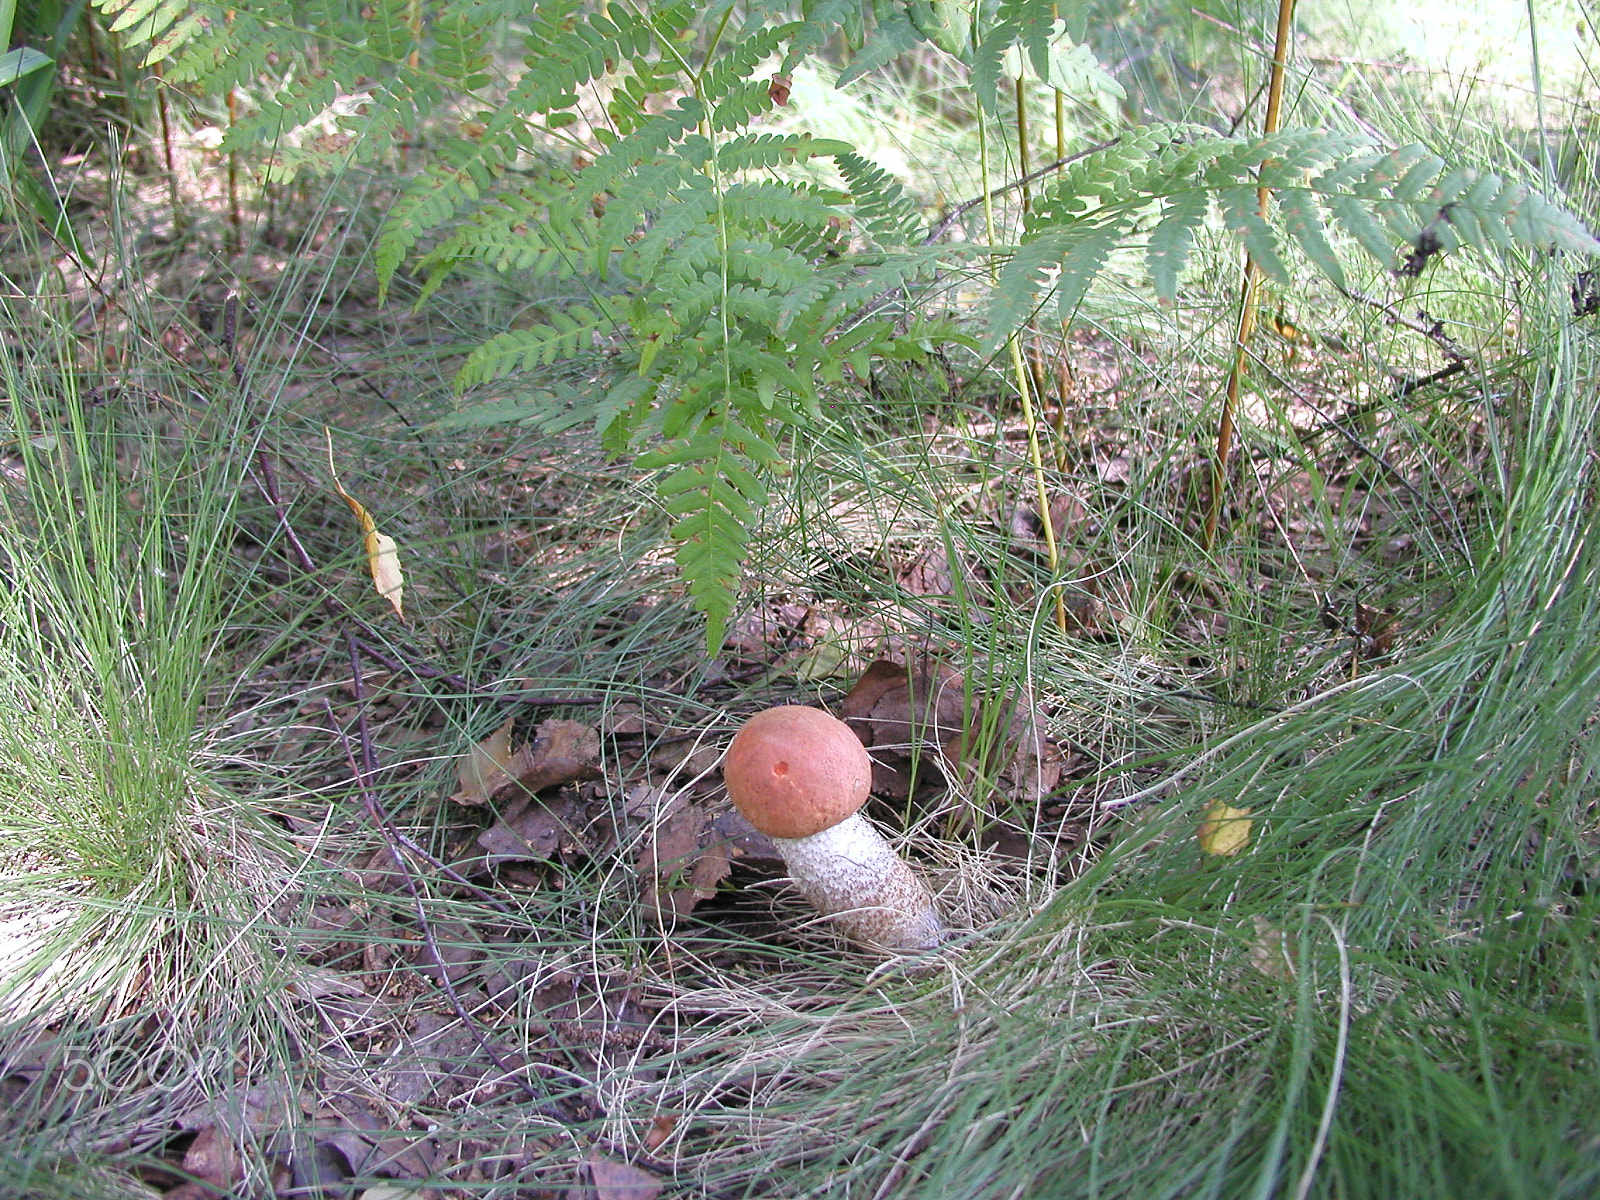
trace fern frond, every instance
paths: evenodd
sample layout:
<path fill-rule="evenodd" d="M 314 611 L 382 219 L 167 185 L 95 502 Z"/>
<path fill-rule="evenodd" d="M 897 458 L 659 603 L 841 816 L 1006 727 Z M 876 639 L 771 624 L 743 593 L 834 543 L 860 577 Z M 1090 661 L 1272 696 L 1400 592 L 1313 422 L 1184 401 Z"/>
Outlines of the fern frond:
<path fill-rule="evenodd" d="M 459 370 L 455 382 L 458 390 L 571 357 L 590 346 L 596 337 L 614 334 L 620 326 L 619 313 L 605 297 L 594 297 L 591 302 L 595 307 L 572 306 L 553 315 L 548 324 L 504 332 L 475 350 Z"/>
<path fill-rule="evenodd" d="M 801 6 L 802 18 L 791 27 L 788 46 L 779 73 L 787 76 L 804 60 L 824 48 L 843 31 L 846 45 L 861 45 L 862 6 L 858 0 L 804 0 Z"/>
<path fill-rule="evenodd" d="M 805 288 L 815 274 L 815 268 L 811 260 L 784 245 L 750 239 L 739 239 L 729 246 L 729 263 L 735 267 L 738 278 L 758 283 L 772 302 L 772 316 L 776 319 L 779 312 L 779 302 L 793 291 Z"/>
<path fill-rule="evenodd" d="M 922 218 L 918 206 L 893 176 L 847 147 L 831 154 L 847 189 L 851 213 L 858 227 L 878 246 L 904 246 L 915 242 L 921 234 Z"/>
<path fill-rule="evenodd" d="M 823 311 L 823 326 L 831 328 L 841 316 L 865 305 L 881 302 L 884 298 L 908 292 L 936 278 L 942 265 L 956 261 L 964 254 L 976 255 L 981 252 L 975 247 L 947 246 L 920 246 L 898 252 L 878 262 L 850 262 L 819 270 L 818 279 L 826 283 L 832 294 Z"/>
<path fill-rule="evenodd" d="M 119 9 L 106 8 L 108 15 L 115 14 L 107 29 L 112 33 L 125 33 L 134 44 L 157 41 L 186 15 L 188 7 L 182 0 L 133 0 Z"/>
<path fill-rule="evenodd" d="M 1322 216 L 1317 199 L 1308 189 L 1290 188 L 1274 192 L 1275 201 L 1281 214 L 1285 230 L 1301 248 L 1312 262 L 1329 280 L 1342 289 L 1346 283 L 1344 271 L 1337 254 L 1327 239 Z"/>
<path fill-rule="evenodd" d="M 1415 251 L 1422 229 L 1431 231 L 1430 253 L 1447 252 L 1462 244 L 1486 251 L 1514 248 L 1600 253 L 1600 245 L 1573 215 L 1520 185 L 1466 171 L 1447 171 L 1444 161 L 1421 146 L 1374 153 L 1357 139 L 1317 130 L 1295 130 L 1265 138 L 1223 138 L 1205 131 L 1147 129 L 1072 165 L 1040 195 L 1025 225 L 1024 243 L 1003 271 L 991 303 L 987 344 L 994 347 L 1034 309 L 1047 269 L 1061 270 L 1054 291 L 1063 310 L 1071 310 L 1110 252 L 1103 231 L 1126 237 L 1130 219 L 1158 203 L 1162 206 L 1148 239 L 1147 262 L 1157 294 L 1172 299 L 1198 229 L 1214 202 L 1225 226 L 1242 240 L 1256 262 L 1271 278 L 1286 279 L 1285 246 L 1294 245 L 1328 278 L 1343 287 L 1346 274 L 1328 226 L 1339 228 L 1386 268 L 1397 267 L 1397 252 Z M 1266 186 L 1274 201 L 1265 216 L 1260 210 L 1259 189 Z"/>
<path fill-rule="evenodd" d="M 843 88 L 856 79 L 888 64 L 914 48 L 923 40 L 923 36 L 906 15 L 899 12 L 891 12 L 879 20 L 866 40 L 852 57 L 849 65 L 838 77 L 836 86 Z"/>
<path fill-rule="evenodd" d="M 730 406 L 714 410 L 691 432 L 639 457 L 638 466 L 663 472 L 656 485 L 669 514 L 677 518 L 669 533 L 679 544 L 674 557 L 698 608 L 707 616 L 709 646 L 720 644 L 733 605 L 754 517 L 768 502 L 768 493 L 758 476 L 740 461 L 740 456 L 769 467 L 777 462 L 777 450 L 767 439 L 738 420 L 730 410 L 737 398 L 730 397 Z"/>
<path fill-rule="evenodd" d="M 722 53 L 699 74 L 697 94 L 704 98 L 714 98 L 718 110 L 730 105 L 737 111 L 737 124 L 745 124 L 755 113 L 770 110 L 771 104 L 769 80 L 755 77 L 755 72 L 770 58 L 780 53 L 789 37 L 802 29 L 797 22 L 764 27 L 747 25 L 742 33 L 725 41 Z M 750 89 L 755 89 L 755 107 L 744 107 L 750 101 L 741 99 Z"/>
<path fill-rule="evenodd" d="M 1210 208 L 1210 193 L 1197 187 L 1169 198 L 1160 220 L 1149 236 L 1147 255 L 1148 270 L 1158 296 L 1169 301 L 1175 298 L 1179 276 L 1192 248 L 1195 231 L 1204 220 Z"/>
<path fill-rule="evenodd" d="M 852 149 L 848 143 L 831 139 L 815 138 L 808 134 L 757 134 L 743 134 L 724 143 L 716 151 L 717 169 L 728 173 L 791 165 L 804 159 L 850 153 Z"/>
<path fill-rule="evenodd" d="M 1084 221 L 1053 230 L 1022 245 L 999 273 L 990 303 L 988 327 L 983 344 L 988 353 L 998 349 L 1042 304 L 1041 296 L 1055 295 L 1057 311 L 1063 319 L 1071 318 L 1112 251 L 1129 236 L 1131 221 L 1125 218 L 1098 222 Z"/>
<path fill-rule="evenodd" d="M 838 195 L 802 185 L 791 185 L 770 181 L 735 182 L 724 189 L 723 203 L 730 220 L 755 227 L 777 227 L 790 224 L 824 227 L 845 217 L 837 203 Z"/>
<path fill-rule="evenodd" d="M 705 105 L 696 97 L 683 97 L 669 110 L 642 124 L 622 137 L 614 139 L 607 149 L 577 175 L 573 182 L 573 194 L 585 197 L 614 191 L 620 181 L 633 175 L 642 164 L 657 162 L 677 144 L 687 139 L 707 116 Z"/>
<path fill-rule="evenodd" d="M 1288 278 L 1288 272 L 1278 253 L 1276 234 L 1259 212 L 1259 190 L 1252 186 L 1230 186 L 1216 189 L 1216 197 L 1226 228 L 1240 238 L 1256 265 L 1272 280 L 1282 282 Z"/>
<path fill-rule="evenodd" d="M 505 101 L 514 112 L 543 113 L 569 108 L 581 88 L 607 75 L 610 60 L 629 61 L 646 56 L 654 45 L 657 27 L 667 35 L 684 28 L 685 4 L 665 5 L 653 13 L 635 14 L 616 6 L 580 17 L 581 3 L 573 0 L 535 5 L 525 42 L 524 73 Z"/>
<path fill-rule="evenodd" d="M 973 48 L 971 64 L 973 90 L 981 106 L 991 115 L 998 112 L 1007 53 L 1015 47 L 1021 51 L 1036 76 L 1052 87 L 1077 98 L 1103 94 L 1121 99 L 1126 93 L 1119 83 L 1100 66 L 1091 49 L 1070 37 L 1066 22 L 1060 18 L 1059 5 L 1042 0 L 1009 0 L 999 5 L 995 18 Z"/>

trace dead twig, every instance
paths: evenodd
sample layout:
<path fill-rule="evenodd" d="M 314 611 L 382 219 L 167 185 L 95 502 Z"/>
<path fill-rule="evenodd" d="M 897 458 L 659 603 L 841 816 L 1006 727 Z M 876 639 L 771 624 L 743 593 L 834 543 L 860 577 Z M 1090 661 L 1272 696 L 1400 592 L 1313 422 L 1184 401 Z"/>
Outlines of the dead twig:
<path fill-rule="evenodd" d="M 957 221 L 968 212 L 985 203 L 1013 191 L 1025 188 L 1034 181 L 1082 159 L 1115 146 L 1121 139 L 1117 137 L 1095 144 L 1073 154 L 1058 158 L 984 194 L 958 204 L 928 230 L 921 240 L 922 245 L 932 245 Z"/>

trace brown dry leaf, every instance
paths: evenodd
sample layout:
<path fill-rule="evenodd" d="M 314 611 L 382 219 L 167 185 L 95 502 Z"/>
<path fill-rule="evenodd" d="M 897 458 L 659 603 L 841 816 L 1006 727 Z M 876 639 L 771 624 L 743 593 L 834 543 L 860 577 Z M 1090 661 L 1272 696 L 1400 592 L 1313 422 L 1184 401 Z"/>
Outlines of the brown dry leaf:
<path fill-rule="evenodd" d="M 365 995 L 365 988 L 357 981 L 345 975 L 328 968 L 302 964 L 292 969 L 292 977 L 285 985 L 285 991 L 297 999 L 315 1000 L 338 995 Z"/>
<path fill-rule="evenodd" d="M 511 800 L 571 782 L 599 776 L 599 733 L 582 722 L 564 719 L 550 719 L 537 726 L 533 742 L 513 750 L 510 735 L 513 719 L 509 718 L 503 726 L 471 749 L 458 761 L 459 789 L 449 797 L 453 802 L 481 807 L 493 800 Z"/>
<path fill-rule="evenodd" d="M 726 846 L 730 858 L 763 870 L 779 871 L 784 869 L 784 861 L 769 838 L 755 829 L 741 813 L 729 807 L 710 820 L 710 827 L 715 837 Z"/>
<path fill-rule="evenodd" d="M 901 664 L 886 660 L 873 661 L 838 707 L 841 718 L 852 725 L 859 737 L 866 731 L 863 726 L 878 701 L 897 689 L 906 687 L 907 669 Z"/>
<path fill-rule="evenodd" d="M 696 901 L 708 899 L 714 895 L 717 885 L 731 873 L 731 860 L 728 846 L 724 843 L 712 843 L 701 852 L 689 874 L 689 886 L 686 890 L 690 891 Z"/>
<path fill-rule="evenodd" d="M 448 798 L 457 803 L 476 806 L 486 805 L 492 793 L 510 779 L 509 766 L 511 758 L 510 737 L 514 719 L 509 717 L 500 727 L 481 742 L 474 745 L 458 760 L 457 774 L 460 788 Z"/>
<path fill-rule="evenodd" d="M 731 622 L 724 637 L 723 650 L 730 654 L 764 660 L 771 657 L 774 652 L 793 648 L 810 611 L 809 605 L 786 600 L 773 600 L 764 602 L 742 613 Z"/>
<path fill-rule="evenodd" d="M 640 854 L 638 864 L 641 873 L 673 874 L 682 871 L 688 864 L 688 860 L 699 851 L 699 832 L 703 822 L 703 814 L 695 808 L 687 806 L 656 825 L 647 844 Z"/>
<path fill-rule="evenodd" d="M 955 593 L 957 580 L 968 582 L 971 576 L 958 557 L 953 563 L 946 545 L 935 544 L 927 547 L 898 570 L 896 580 L 900 587 L 912 595 L 931 597 L 949 596 Z"/>
<path fill-rule="evenodd" d="M 534 741 L 521 751 L 522 759 L 514 762 L 517 785 L 526 792 L 535 793 L 566 783 L 599 777 L 600 744 L 597 730 L 583 722 L 558 718 L 544 721 L 536 728 Z"/>
<path fill-rule="evenodd" d="M 1089 509 L 1079 497 L 1069 492 L 1059 492 L 1050 499 L 1049 506 L 1052 533 L 1058 546 L 1064 548 L 1081 534 L 1088 523 Z M 1049 551 L 1036 501 L 1024 501 L 1016 504 L 1011 510 L 1008 524 L 1012 538 L 1018 546 L 1043 556 Z"/>
<path fill-rule="evenodd" d="M 965 685 L 961 674 L 948 665 L 924 656 L 904 665 L 885 660 L 874 661 L 839 706 L 840 715 L 868 748 L 909 751 L 913 746 L 935 749 L 960 736 L 969 726 Z"/>
<path fill-rule="evenodd" d="M 1293 938 L 1258 913 L 1252 917 L 1254 936 L 1249 953 L 1249 964 L 1263 975 L 1285 981 L 1293 981 L 1296 974 Z"/>
<path fill-rule="evenodd" d="M 183 1169 L 195 1180 L 226 1191 L 243 1181 L 238 1155 L 232 1140 L 221 1133 L 216 1125 L 208 1124 L 199 1130 L 183 1157 Z"/>
<path fill-rule="evenodd" d="M 594 1156 L 588 1161 L 598 1200 L 657 1200 L 664 1183 L 656 1176 L 638 1167 Z"/>
<path fill-rule="evenodd" d="M 1391 609 L 1379 609 L 1359 602 L 1356 606 L 1355 631 L 1358 638 L 1357 653 L 1361 659 L 1383 658 L 1392 650 L 1395 633 L 1399 623 L 1399 615 Z"/>
<path fill-rule="evenodd" d="M 840 706 L 839 713 L 873 754 L 873 790 L 884 795 L 905 799 L 913 788 L 912 765 L 915 755 L 939 762 L 945 771 L 959 770 L 990 778 L 1003 774 L 1012 797 L 1035 803 L 1058 785 L 1063 770 L 1059 750 L 1045 735 L 1042 723 L 1031 707 L 1005 695 L 982 699 L 972 696 L 960 671 L 928 657 L 919 655 L 908 666 L 881 659 L 870 666 Z M 985 728 L 985 712 L 991 716 L 991 726 L 1006 731 L 989 746 L 980 747 L 982 762 L 978 761 L 970 740 Z"/>
<path fill-rule="evenodd" d="M 493 866 L 508 862 L 555 860 L 565 842 L 581 843 L 580 832 L 587 823 L 585 807 L 581 801 L 564 793 L 548 798 L 526 798 L 513 804 L 500 820 L 477 836 L 476 843 L 485 851 L 484 866 Z"/>
<path fill-rule="evenodd" d="M 1059 786 L 1065 767 L 1064 757 L 1060 747 L 1047 736 L 1042 720 L 1029 704 L 1019 703 L 1012 715 L 1005 750 L 1011 758 L 1001 773 L 1011 782 L 1007 793 L 1013 798 L 1025 798 L 1032 804 L 1039 803 Z"/>
<path fill-rule="evenodd" d="M 1253 827 L 1249 809 L 1234 807 L 1217 800 L 1208 808 L 1205 818 L 1197 829 L 1197 838 L 1203 853 L 1216 856 L 1231 856 L 1246 848 L 1249 844 Z"/>
<path fill-rule="evenodd" d="M 636 866 L 641 876 L 646 879 L 645 900 L 651 912 L 659 918 L 670 919 L 688 914 L 699 902 L 715 894 L 716 887 L 731 871 L 731 853 L 726 841 L 718 840 L 703 848 L 701 842 L 706 833 L 715 829 L 707 822 L 705 810 L 697 805 L 687 805 L 657 824 L 647 845 L 640 853 Z"/>
<path fill-rule="evenodd" d="M 1132 476 L 1132 462 L 1126 455 L 1118 454 L 1096 462 L 1096 469 L 1102 483 L 1111 484 L 1126 484 Z"/>
<path fill-rule="evenodd" d="M 375 522 L 366 508 L 343 488 L 334 466 L 331 431 L 325 430 L 328 440 L 328 457 L 330 473 L 335 489 L 351 509 L 362 531 L 369 569 L 378 594 L 389 601 L 399 616 L 404 620 L 403 601 L 403 578 L 396 541 L 378 530 Z"/>
<path fill-rule="evenodd" d="M 652 1153 L 661 1147 L 675 1130 L 678 1120 L 677 1115 L 661 1114 L 653 1118 L 650 1127 L 643 1140 L 644 1150 Z"/>

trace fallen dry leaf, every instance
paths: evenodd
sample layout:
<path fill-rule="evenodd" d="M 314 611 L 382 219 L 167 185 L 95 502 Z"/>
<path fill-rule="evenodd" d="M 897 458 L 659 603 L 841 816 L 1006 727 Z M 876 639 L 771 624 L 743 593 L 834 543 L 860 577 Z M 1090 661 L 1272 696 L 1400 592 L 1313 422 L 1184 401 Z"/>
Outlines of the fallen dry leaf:
<path fill-rule="evenodd" d="M 517 786 L 526 792 L 535 793 L 566 783 L 598 777 L 600 752 L 598 733 L 590 726 L 575 720 L 557 718 L 544 721 L 536 728 L 534 741 L 519 752 L 520 758 L 514 757 L 512 764 Z"/>
<path fill-rule="evenodd" d="M 1254 935 L 1249 953 L 1249 964 L 1263 975 L 1285 981 L 1294 981 L 1296 970 L 1293 938 L 1260 914 L 1252 916 Z"/>
<path fill-rule="evenodd" d="M 598 1200 L 655 1200 L 662 1190 L 663 1182 L 656 1176 L 638 1167 L 595 1156 L 588 1161 Z"/>
<path fill-rule="evenodd" d="M 1248 846 L 1253 826 L 1249 809 L 1237 808 L 1217 800 L 1208 808 L 1205 818 L 1197 829 L 1197 838 L 1203 853 L 1216 856 L 1232 856 Z"/>
<path fill-rule="evenodd" d="M 480 807 L 492 801 L 509 802 L 564 784 L 599 776 L 599 735 L 593 728 L 579 721 L 555 718 L 540 723 L 532 742 L 513 751 L 510 739 L 511 719 L 482 742 L 469 749 L 458 762 L 459 789 L 449 797 L 453 802 Z"/>
<path fill-rule="evenodd" d="M 955 668 L 926 656 L 916 656 L 906 665 L 883 659 L 872 663 L 840 705 L 840 715 L 873 754 L 873 791 L 901 800 L 918 784 L 913 778 L 913 762 L 936 764 L 952 780 L 958 775 L 972 780 L 1004 778 L 1003 788 L 1014 798 L 1036 803 L 1059 783 L 1062 769 L 1059 749 L 1048 739 L 1036 714 L 1012 695 L 980 695 Z"/>
<path fill-rule="evenodd" d="M 686 805 L 656 825 L 647 844 L 640 854 L 636 866 L 644 883 L 644 898 L 649 911 L 670 924 L 672 919 L 688 914 L 699 902 L 715 894 L 716 887 L 731 871 L 731 851 L 726 841 L 716 837 L 715 827 L 708 822 L 705 809 L 698 805 Z M 708 836 L 716 839 L 702 846 Z"/>
<path fill-rule="evenodd" d="M 200 1182 L 225 1191 L 235 1184 L 242 1182 L 241 1164 L 232 1139 L 224 1135 L 215 1124 L 207 1124 L 198 1131 L 183 1157 L 183 1169 L 194 1177 L 194 1182 Z"/>
<path fill-rule="evenodd" d="M 881 659 L 871 664 L 839 706 L 840 715 L 873 754 L 873 791 L 900 799 L 909 795 L 914 784 L 913 761 L 928 761 L 929 754 L 962 737 L 969 725 L 964 684 L 960 674 L 948 665 L 922 657 L 907 665 Z"/>
<path fill-rule="evenodd" d="M 557 858 L 565 843 L 581 844 L 583 830 L 589 823 L 585 803 L 563 792 L 548 798 L 526 797 L 513 803 L 500 820 L 477 836 L 476 842 L 485 852 L 484 866 L 523 861 L 548 861 Z"/>
<path fill-rule="evenodd" d="M 653 1118 L 649 1129 L 643 1139 L 644 1148 L 652 1153 L 660 1148 L 668 1139 L 675 1130 L 678 1120 L 677 1115 L 662 1114 Z"/>
<path fill-rule="evenodd" d="M 926 547 L 896 572 L 896 583 L 909 594 L 926 597 L 945 597 L 957 594 L 958 580 L 964 589 L 970 583 L 970 573 L 958 556 L 953 561 L 948 547 L 943 544 L 934 544 Z"/>
<path fill-rule="evenodd" d="M 480 806 L 488 803 L 490 795 L 510 779 L 509 764 L 512 756 L 510 738 L 514 718 L 508 717 L 500 727 L 481 742 L 474 745 L 458 760 L 457 772 L 460 788 L 449 798 L 456 803 Z"/>

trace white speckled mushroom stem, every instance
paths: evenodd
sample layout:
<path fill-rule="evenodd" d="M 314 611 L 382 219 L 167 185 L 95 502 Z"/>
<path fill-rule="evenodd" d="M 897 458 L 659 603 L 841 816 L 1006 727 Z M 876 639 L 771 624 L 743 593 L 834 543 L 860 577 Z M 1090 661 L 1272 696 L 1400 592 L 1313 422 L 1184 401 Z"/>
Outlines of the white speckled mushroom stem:
<path fill-rule="evenodd" d="M 931 949 L 941 942 L 946 932 L 929 889 L 867 820 L 857 813 L 812 836 L 801 838 L 770 838 L 788 867 L 792 881 L 819 911 L 829 916 L 848 938 L 868 948 L 895 953 Z"/>

